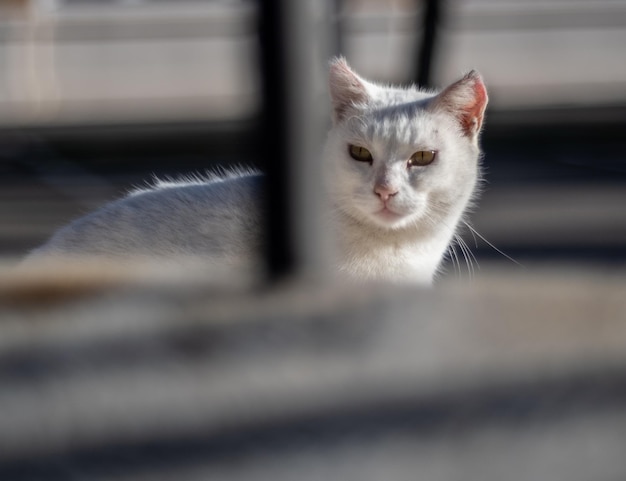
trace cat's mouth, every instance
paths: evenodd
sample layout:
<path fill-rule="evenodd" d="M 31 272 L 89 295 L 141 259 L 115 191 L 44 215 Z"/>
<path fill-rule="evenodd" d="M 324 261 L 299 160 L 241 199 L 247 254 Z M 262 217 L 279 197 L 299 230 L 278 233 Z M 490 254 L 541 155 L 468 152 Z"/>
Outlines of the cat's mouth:
<path fill-rule="evenodd" d="M 379 218 L 387 222 L 391 222 L 399 220 L 405 216 L 396 212 L 392 210 L 386 206 L 384 206 L 374 214 Z"/>

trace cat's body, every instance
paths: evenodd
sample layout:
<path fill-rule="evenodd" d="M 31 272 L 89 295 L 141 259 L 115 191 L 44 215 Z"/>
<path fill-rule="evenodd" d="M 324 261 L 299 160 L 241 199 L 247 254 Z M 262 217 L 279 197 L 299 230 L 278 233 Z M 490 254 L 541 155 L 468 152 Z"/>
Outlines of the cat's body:
<path fill-rule="evenodd" d="M 226 176 L 216 176 L 202 180 L 198 179 L 184 180 L 177 182 L 157 182 L 152 187 L 136 190 L 126 197 L 110 203 L 98 210 L 78 219 L 57 231 L 47 244 L 35 250 L 31 255 L 32 260 L 61 258 L 82 259 L 125 259 L 143 261 L 154 259 L 180 261 L 194 261 L 199 257 L 214 267 L 236 267 L 258 262 L 261 249 L 262 216 L 260 210 L 262 191 L 262 177 L 259 173 L 239 171 Z"/>
<path fill-rule="evenodd" d="M 407 281 L 425 284 L 430 283 L 455 234 L 457 226 L 473 195 L 478 177 L 479 150 L 477 141 L 487 100 L 485 88 L 479 76 L 472 72 L 439 94 L 424 92 L 414 88 L 398 89 L 376 85 L 359 78 L 341 58 L 331 63 L 330 90 L 333 107 L 333 125 L 324 149 L 326 224 L 338 245 L 337 273 L 355 280 Z M 93 256 L 116 259 L 131 258 L 166 259 L 195 258 L 217 268 L 244 267 L 260 264 L 262 240 L 261 189 L 262 179 L 258 173 L 240 172 L 214 179 L 159 183 L 105 206 L 61 229 L 47 243 L 32 254 L 31 259 Z"/>

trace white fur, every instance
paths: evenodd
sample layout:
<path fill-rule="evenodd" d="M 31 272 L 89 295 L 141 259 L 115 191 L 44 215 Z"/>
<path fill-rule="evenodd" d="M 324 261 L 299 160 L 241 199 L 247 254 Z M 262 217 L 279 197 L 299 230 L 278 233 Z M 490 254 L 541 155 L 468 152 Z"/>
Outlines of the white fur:
<path fill-rule="evenodd" d="M 356 281 L 379 280 L 427 284 L 431 282 L 447 250 L 475 189 L 478 176 L 479 149 L 477 141 L 484 105 L 479 106 L 480 116 L 471 120 L 476 128 L 469 133 L 462 130 L 459 116 L 468 115 L 463 108 L 471 103 L 475 85 L 483 86 L 479 76 L 471 74 L 439 95 L 414 88 L 402 89 L 373 84 L 357 76 L 341 58 L 331 62 L 330 85 L 334 122 L 324 148 L 324 170 L 326 177 L 327 224 L 339 243 L 338 273 Z M 59 230 L 47 243 L 32 254 L 31 259 L 89 255 L 109 258 L 140 257 L 165 260 L 180 257 L 200 257 L 209 265 L 220 268 L 260 264 L 261 223 L 259 206 L 261 202 L 261 176 L 254 172 L 240 170 L 223 175 L 174 181 L 159 181 L 153 186 L 136 190 L 127 197 L 107 205 Z M 436 150 L 438 155 L 433 163 L 423 167 L 407 167 L 407 160 L 418 150 Z M 372 164 L 356 161 L 348 154 L 348 143 L 367 148 L 374 155 Z M 385 204 L 375 191 L 381 187 L 396 192 Z"/>

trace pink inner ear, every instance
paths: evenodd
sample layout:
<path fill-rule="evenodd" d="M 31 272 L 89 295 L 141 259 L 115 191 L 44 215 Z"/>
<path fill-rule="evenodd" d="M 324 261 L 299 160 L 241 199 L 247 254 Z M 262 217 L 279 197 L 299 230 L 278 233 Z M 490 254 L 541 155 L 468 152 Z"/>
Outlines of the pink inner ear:
<path fill-rule="evenodd" d="M 354 104 L 363 103 L 367 98 L 366 88 L 356 74 L 350 68 L 343 58 L 335 60 L 331 65 L 330 70 L 329 88 L 333 106 L 335 120 L 339 121 L 343 119 Z"/>
<path fill-rule="evenodd" d="M 458 81 L 449 86 L 434 99 L 433 108 L 446 110 L 457 118 L 461 126 L 463 133 L 468 136 L 473 136 L 478 133 L 482 125 L 484 112 L 488 99 L 486 89 L 479 74 L 473 70 Z"/>
<path fill-rule="evenodd" d="M 480 78 L 476 78 L 471 86 L 473 93 L 473 97 L 471 102 L 461 107 L 462 114 L 460 118 L 463 130 L 468 135 L 476 134 L 482 125 L 484 112 L 488 100 L 486 89 Z"/>

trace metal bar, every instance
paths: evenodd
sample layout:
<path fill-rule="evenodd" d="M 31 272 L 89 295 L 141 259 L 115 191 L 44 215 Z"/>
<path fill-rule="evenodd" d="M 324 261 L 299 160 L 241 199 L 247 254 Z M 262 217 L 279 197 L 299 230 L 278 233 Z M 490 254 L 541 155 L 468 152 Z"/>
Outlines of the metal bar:
<path fill-rule="evenodd" d="M 329 40 L 328 29 L 329 11 L 328 2 L 316 0 L 293 1 L 287 0 L 263 0 L 260 4 L 261 57 L 264 105 L 261 130 L 264 141 L 264 167 L 266 174 L 266 213 L 267 231 L 266 252 L 270 280 L 277 280 L 292 275 L 311 278 L 323 277 L 328 270 L 328 244 L 321 220 L 320 196 L 322 171 L 321 158 L 326 111 L 325 79 Z"/>
<path fill-rule="evenodd" d="M 290 205 L 286 200 L 288 196 L 288 177 L 287 173 L 288 161 L 287 145 L 282 140 L 282 134 L 287 130 L 287 101 L 284 94 L 286 87 L 286 65 L 285 52 L 281 45 L 284 33 L 282 29 L 284 11 L 280 1 L 264 0 L 259 3 L 259 26 L 263 107 L 261 125 L 261 136 L 263 144 L 263 166 L 266 176 L 265 197 L 266 221 L 266 256 L 270 277 L 277 278 L 289 272 L 293 267 L 294 261 L 293 242 L 287 224 L 290 214 Z"/>
<path fill-rule="evenodd" d="M 341 55 L 344 53 L 345 43 L 344 35 L 345 29 L 345 0 L 332 0 L 331 3 L 332 12 L 331 21 L 332 25 L 331 26 L 333 34 L 334 34 L 333 45 L 331 45 L 331 50 L 334 55 Z"/>
<path fill-rule="evenodd" d="M 442 18 L 443 0 L 425 0 L 425 10 L 422 19 L 422 35 L 419 47 L 419 53 L 415 78 L 419 87 L 430 87 L 432 80 L 432 68 L 436 51 L 438 32 Z"/>

